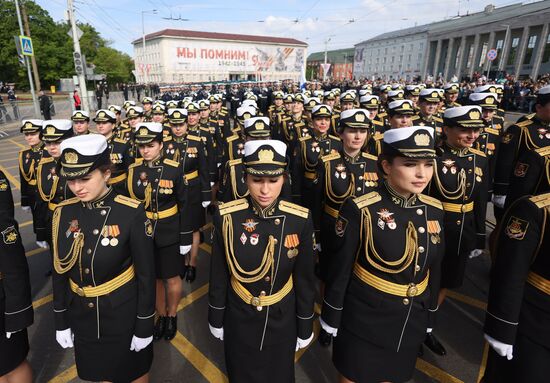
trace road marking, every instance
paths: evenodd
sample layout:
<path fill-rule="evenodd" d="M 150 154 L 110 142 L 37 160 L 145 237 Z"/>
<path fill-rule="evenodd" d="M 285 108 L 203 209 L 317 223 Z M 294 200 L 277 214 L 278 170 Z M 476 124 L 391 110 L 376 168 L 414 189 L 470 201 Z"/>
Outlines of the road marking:
<path fill-rule="evenodd" d="M 16 145 L 23 149 L 27 149 L 29 147 L 27 146 L 26 146 L 12 139 L 8 139 L 9 142 L 11 142 Z"/>
<path fill-rule="evenodd" d="M 20 206 L 21 204 L 21 202 L 16 202 L 14 205 L 14 207 Z"/>
<path fill-rule="evenodd" d="M 208 382 L 218 383 L 221 382 L 228 382 L 227 376 L 203 354 L 185 337 L 178 331 L 175 337 L 171 342 L 172 345 L 194 366 L 197 371 L 201 373 Z"/>
<path fill-rule="evenodd" d="M 49 379 L 49 383 L 65 383 L 69 382 L 74 379 L 77 378 L 77 372 L 76 365 L 73 365 L 55 377 L 50 380 Z"/>
<path fill-rule="evenodd" d="M 38 247 L 40 248 L 38 248 L 28 251 L 25 253 L 26 257 L 29 257 L 43 252 L 49 250 L 44 248 Z"/>
<path fill-rule="evenodd" d="M 424 359 L 417 358 L 415 367 L 420 371 L 426 375 L 434 379 L 438 382 L 445 383 L 463 383 L 465 382 L 451 375 L 437 367 L 423 360 Z"/>
<path fill-rule="evenodd" d="M 484 376 L 488 357 L 489 345 L 487 342 L 484 342 L 484 346 L 482 359 L 478 375 L 477 382 L 479 383 Z"/>
<path fill-rule="evenodd" d="M 12 165 L 14 166 L 5 167 L 6 170 L 11 170 L 20 168 L 19 167 L 19 165 Z"/>
<path fill-rule="evenodd" d="M 180 302 L 178 305 L 177 310 L 178 312 L 182 310 L 197 300 L 203 297 L 203 296 L 207 294 L 209 285 L 208 283 L 201 287 L 196 289 L 180 300 Z"/>
<path fill-rule="evenodd" d="M 447 290 L 447 296 L 453 299 L 469 305 L 485 311 L 487 307 L 486 303 L 476 299 L 463 294 L 461 294 L 451 290 Z"/>
<path fill-rule="evenodd" d="M 0 170 L 4 172 L 6 176 L 12 185 L 12 188 L 19 189 L 20 189 L 20 182 L 5 168 L 1 165 L 0 166 Z"/>
<path fill-rule="evenodd" d="M 25 227 L 33 223 L 33 221 L 31 220 L 29 221 L 24 222 L 20 224 L 19 223 L 19 228 Z"/>
<path fill-rule="evenodd" d="M 50 294 L 46 296 L 41 298 L 40 298 L 33 302 L 33 308 L 36 309 L 52 301 L 53 299 L 53 294 Z"/>

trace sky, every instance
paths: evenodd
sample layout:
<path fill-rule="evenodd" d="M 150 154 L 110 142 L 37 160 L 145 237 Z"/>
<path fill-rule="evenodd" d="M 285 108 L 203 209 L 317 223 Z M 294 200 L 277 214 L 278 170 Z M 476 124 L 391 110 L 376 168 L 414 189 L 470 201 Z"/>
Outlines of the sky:
<path fill-rule="evenodd" d="M 144 29 L 146 34 L 169 28 L 296 38 L 309 44 L 308 54 L 325 50 L 325 45 L 328 50 L 347 48 L 382 33 L 415 26 L 480 11 L 490 3 L 498 7 L 518 3 L 522 0 L 356 0 L 257 0 L 253 1 L 235 0 L 115 0 L 74 0 L 78 20 L 92 25 L 110 42 L 112 47 L 133 56 L 132 41 L 141 37 Z M 67 0 L 34 0 L 48 11 L 55 21 L 64 20 L 67 7 Z M 142 15 L 144 11 L 145 21 L 142 26 Z M 522 1 L 528 4 L 535 1 Z"/>

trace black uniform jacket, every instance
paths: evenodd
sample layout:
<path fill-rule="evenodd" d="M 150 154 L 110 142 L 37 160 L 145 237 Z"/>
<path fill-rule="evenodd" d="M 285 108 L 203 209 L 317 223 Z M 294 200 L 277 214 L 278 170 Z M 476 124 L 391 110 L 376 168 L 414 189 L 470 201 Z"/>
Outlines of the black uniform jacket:
<path fill-rule="evenodd" d="M 38 164 L 43 157 L 48 157 L 49 155 L 42 143 L 36 146 L 24 149 L 19 152 L 19 165 L 21 200 L 21 206 L 30 206 L 32 207 L 35 201 L 37 190 L 37 184 L 36 175 Z"/>
<path fill-rule="evenodd" d="M 518 331 L 535 343 L 549 350 L 550 346 L 550 291 L 548 287 L 550 283 L 550 194 L 543 194 L 535 197 L 524 196 L 514 203 L 503 217 L 494 251 L 495 261 L 492 270 L 490 290 L 484 330 L 490 336 L 506 344 L 514 344 Z M 547 286 L 545 291 L 540 289 L 540 285 Z"/>
<path fill-rule="evenodd" d="M 426 328 L 431 327 L 432 312 L 436 312 L 440 278 L 440 265 L 444 250 L 443 231 L 443 211 L 440 202 L 424 195 L 413 195 L 406 199 L 394 192 L 384 183 L 375 191 L 359 197 L 347 199 L 341 209 L 334 229 L 339 242 L 334 246 L 338 250 L 331 259 L 321 318 L 330 326 L 336 328 L 343 327 L 357 336 L 383 348 L 394 350 L 419 345 L 426 335 Z M 359 278 L 356 272 L 360 268 L 382 280 L 406 286 L 412 283 L 418 285 L 427 278 L 427 288 L 419 295 L 411 297 L 395 295 L 384 292 Z M 407 244 L 412 252 L 410 257 L 406 251 Z"/>
<path fill-rule="evenodd" d="M 260 348 L 264 345 L 271 345 L 289 341 L 297 336 L 303 339 L 309 338 L 312 332 L 315 289 L 314 267 L 315 257 L 312 222 L 310 213 L 307 209 L 285 201 L 277 200 L 269 207 L 261 209 L 250 197 L 222 204 L 214 219 L 213 244 L 211 263 L 209 297 L 209 322 L 212 326 L 237 335 L 243 343 Z M 248 272 L 257 269 L 261 262 L 271 237 L 275 240 L 272 264 L 264 275 L 256 281 L 245 282 L 241 284 L 255 297 L 276 294 L 291 280 L 293 284 L 292 290 L 278 302 L 259 310 L 248 302 L 243 301 L 235 292 L 230 281 L 234 276 L 231 264 Z M 254 272 L 250 277 L 258 275 Z"/>
<path fill-rule="evenodd" d="M 53 259 L 64 259 L 75 247 L 75 240 L 83 233 L 83 241 L 81 255 L 67 272 L 62 274 L 54 271 L 53 278 L 54 312 L 57 331 L 70 328 L 82 338 L 91 340 L 127 332 L 129 328 L 134 328 L 134 335 L 144 338 L 152 335 L 155 306 L 155 279 L 152 222 L 146 218 L 142 203 L 124 196 L 118 195 L 111 188 L 106 195 L 94 202 L 82 203 L 76 197 L 59 205 L 54 212 L 52 227 L 53 239 Z M 93 298 L 87 298 L 76 294 L 69 288 L 69 278 L 80 287 L 97 286 L 109 281 L 123 273 L 133 265 L 135 272 L 134 278 L 109 294 Z M 117 308 L 132 300 L 135 300 L 135 323 L 121 323 L 117 316 Z"/>

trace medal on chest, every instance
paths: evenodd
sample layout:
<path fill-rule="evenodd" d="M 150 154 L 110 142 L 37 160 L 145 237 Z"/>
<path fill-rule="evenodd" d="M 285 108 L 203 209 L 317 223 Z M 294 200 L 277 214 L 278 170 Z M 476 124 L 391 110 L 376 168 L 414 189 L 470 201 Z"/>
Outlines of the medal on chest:
<path fill-rule="evenodd" d="M 455 161 L 450 159 L 446 159 L 442 161 L 443 166 L 442 171 L 443 174 L 447 174 L 449 172 L 454 175 L 457 171 L 457 167 L 455 165 Z"/>
<path fill-rule="evenodd" d="M 53 179 L 57 178 L 57 176 L 56 172 L 55 167 L 52 167 L 49 172 L 48 177 L 47 175 L 47 180 L 49 180 L 53 178 Z"/>
<path fill-rule="evenodd" d="M 287 255 L 290 260 L 298 255 L 298 250 L 297 248 L 300 242 L 299 239 L 298 234 L 289 234 L 285 236 L 284 247 L 287 248 Z"/>
<path fill-rule="evenodd" d="M 102 234 L 101 245 L 104 246 L 117 246 L 119 242 L 117 238 L 116 238 L 120 233 L 120 229 L 118 225 L 107 225 L 103 227 Z"/>
<path fill-rule="evenodd" d="M 545 128 L 538 128 L 537 130 L 539 138 L 541 139 L 545 138 L 550 139 L 550 132 Z"/>
<path fill-rule="evenodd" d="M 244 155 L 244 145 L 243 143 L 239 143 L 237 146 L 237 155 Z"/>
<path fill-rule="evenodd" d="M 141 185 L 145 187 L 147 186 L 149 182 L 148 180 L 147 173 L 145 172 L 141 172 L 139 175 L 139 180 L 137 181 L 137 185 L 140 186 L 142 186 Z"/>
<path fill-rule="evenodd" d="M 315 141 L 313 141 L 311 145 L 311 151 L 315 153 L 315 152 L 319 153 L 320 151 L 319 143 Z"/>
<path fill-rule="evenodd" d="M 387 209 L 384 208 L 380 210 L 377 213 L 379 217 L 377 223 L 378 226 L 383 230 L 384 230 L 386 226 L 391 230 L 395 230 L 397 226 L 393 216 L 394 213 L 391 212 Z"/>
<path fill-rule="evenodd" d="M 343 180 L 347 178 L 347 174 L 345 165 L 341 163 L 335 167 L 335 174 L 334 174 L 337 179 L 339 178 L 343 179 Z"/>
<path fill-rule="evenodd" d="M 77 219 L 73 219 L 75 220 L 71 220 L 69 224 L 69 228 L 65 231 L 66 238 L 69 238 L 71 235 L 76 238 L 77 235 L 81 230 L 79 226 L 79 223 Z"/>

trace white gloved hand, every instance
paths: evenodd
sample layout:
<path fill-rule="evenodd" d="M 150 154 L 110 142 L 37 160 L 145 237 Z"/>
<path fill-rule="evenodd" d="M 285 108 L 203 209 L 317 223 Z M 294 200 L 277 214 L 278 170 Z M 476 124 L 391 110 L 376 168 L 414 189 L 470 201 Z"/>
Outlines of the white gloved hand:
<path fill-rule="evenodd" d="M 185 255 L 186 254 L 190 251 L 192 246 L 190 245 L 185 245 L 183 246 L 179 246 L 179 250 L 181 255 Z"/>
<path fill-rule="evenodd" d="M 21 206 L 21 208 L 23 211 L 29 213 L 27 212 L 31 212 L 31 210 L 30 206 Z"/>
<path fill-rule="evenodd" d="M 59 331 L 56 331 L 56 340 L 61 347 L 65 349 L 74 347 L 74 335 L 69 327 L 67 329 Z"/>
<path fill-rule="evenodd" d="M 484 250 L 482 249 L 475 249 L 471 251 L 468 256 L 471 259 L 477 257 L 483 254 Z"/>
<path fill-rule="evenodd" d="M 37 246 L 39 246 L 39 247 L 44 249 L 48 249 L 49 247 L 48 243 L 45 241 L 36 241 Z"/>
<path fill-rule="evenodd" d="M 210 187 L 213 187 L 215 183 L 214 182 L 210 182 Z"/>
<path fill-rule="evenodd" d="M 308 346 L 311 342 L 313 340 L 314 334 L 312 333 L 308 339 L 302 339 L 298 337 L 297 340 L 296 347 L 295 351 L 298 351 L 300 349 L 302 349 Z"/>
<path fill-rule="evenodd" d="M 145 348 L 152 342 L 153 338 L 153 336 L 152 336 L 145 338 L 141 338 L 134 335 L 131 341 L 130 350 L 133 351 L 138 352 Z"/>
<path fill-rule="evenodd" d="M 18 331 L 10 332 L 6 332 L 6 338 L 9 339 L 10 339 L 12 335 L 21 331 L 23 330 L 16 330 Z"/>
<path fill-rule="evenodd" d="M 217 168 L 221 168 L 219 167 L 223 164 L 220 162 L 217 163 Z"/>
<path fill-rule="evenodd" d="M 500 208 L 503 208 L 505 204 L 506 196 L 507 195 L 493 195 L 492 197 L 492 201 L 494 205 Z"/>
<path fill-rule="evenodd" d="M 214 337 L 223 341 L 224 337 L 224 331 L 223 327 L 221 328 L 216 328 L 212 326 L 209 323 L 209 329 L 211 333 Z"/>
<path fill-rule="evenodd" d="M 507 344 L 499 341 L 486 334 L 484 334 L 484 338 L 495 351 L 501 356 L 506 357 L 510 361 L 513 357 L 513 345 Z"/>
<path fill-rule="evenodd" d="M 325 323 L 321 317 L 319 319 L 321 326 L 326 332 L 330 334 L 334 337 L 336 337 L 339 329 L 329 326 L 326 322 Z"/>
<path fill-rule="evenodd" d="M 211 201 L 203 201 L 202 203 L 202 207 L 205 208 L 206 208 L 210 205 Z"/>
<path fill-rule="evenodd" d="M 321 244 L 320 242 L 316 244 L 315 248 L 316 248 L 318 252 L 322 252 Z"/>

